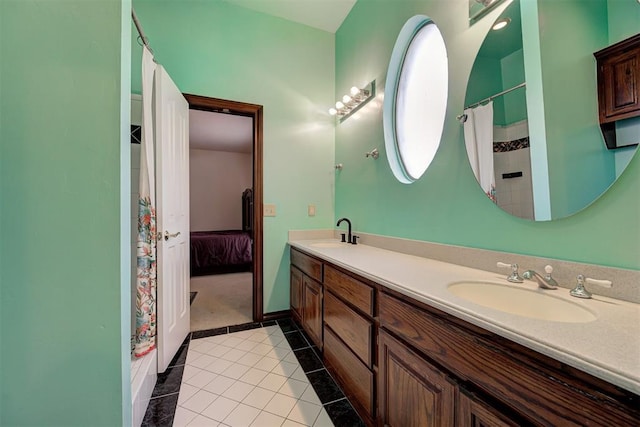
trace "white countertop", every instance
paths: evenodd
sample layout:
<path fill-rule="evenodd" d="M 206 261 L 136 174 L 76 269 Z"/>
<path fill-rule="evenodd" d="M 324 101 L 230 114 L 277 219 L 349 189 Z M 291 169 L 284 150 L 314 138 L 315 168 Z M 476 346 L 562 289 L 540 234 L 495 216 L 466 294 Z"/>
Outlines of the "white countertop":
<path fill-rule="evenodd" d="M 337 240 L 289 240 L 290 245 L 403 294 L 553 358 L 637 394 L 640 394 L 640 305 L 628 302 L 594 295 L 592 299 L 582 299 L 571 297 L 568 289 L 540 290 L 535 282 L 526 280 L 524 284 L 511 284 L 506 280 L 507 270 L 504 275 L 382 249 L 361 244 L 356 245 L 342 244 L 338 247 L 319 247 L 313 245 L 322 242 L 337 242 Z M 448 284 L 466 280 L 485 281 L 527 288 L 536 292 L 551 292 L 553 296 L 580 305 L 596 315 L 596 320 L 586 323 L 558 322 L 528 318 L 496 310 L 472 303 L 450 293 L 447 288 Z"/>

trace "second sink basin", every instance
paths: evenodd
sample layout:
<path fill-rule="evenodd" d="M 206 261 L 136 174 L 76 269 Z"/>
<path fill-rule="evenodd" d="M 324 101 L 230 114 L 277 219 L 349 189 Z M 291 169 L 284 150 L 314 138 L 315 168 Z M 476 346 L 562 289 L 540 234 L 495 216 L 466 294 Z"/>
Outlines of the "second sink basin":
<path fill-rule="evenodd" d="M 584 323 L 596 320 L 595 314 L 580 305 L 557 297 L 550 294 L 554 290 L 541 292 L 523 288 L 519 288 L 514 285 L 505 285 L 496 283 L 476 281 L 467 281 L 449 284 L 448 291 L 461 298 L 479 305 L 519 316 L 557 322 Z"/>

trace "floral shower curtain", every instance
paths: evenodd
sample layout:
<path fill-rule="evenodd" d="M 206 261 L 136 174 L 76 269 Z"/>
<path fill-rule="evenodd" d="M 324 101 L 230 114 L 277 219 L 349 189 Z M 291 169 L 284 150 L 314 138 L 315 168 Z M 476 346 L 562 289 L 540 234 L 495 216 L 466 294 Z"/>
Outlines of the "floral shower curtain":
<path fill-rule="evenodd" d="M 138 211 L 137 267 L 136 328 L 134 355 L 140 358 L 156 348 L 156 238 L 157 234 L 156 229 L 154 151 L 154 142 L 152 112 L 152 102 L 153 80 L 155 69 L 155 63 L 151 52 L 143 45 L 142 76 L 142 131 L 140 165 L 140 175 Z"/>

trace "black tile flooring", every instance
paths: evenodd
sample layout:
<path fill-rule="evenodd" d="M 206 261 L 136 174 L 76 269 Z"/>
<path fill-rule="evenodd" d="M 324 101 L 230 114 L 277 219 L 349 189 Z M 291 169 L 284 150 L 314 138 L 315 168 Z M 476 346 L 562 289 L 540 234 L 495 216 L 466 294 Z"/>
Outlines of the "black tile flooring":
<path fill-rule="evenodd" d="M 337 427 L 352 427 L 365 425 L 344 394 L 326 369 L 321 360 L 317 347 L 313 346 L 299 326 L 291 319 L 283 319 L 278 321 L 256 322 L 247 324 L 190 333 L 171 363 L 169 369 L 164 373 L 158 375 L 158 380 L 141 426 L 150 427 L 168 427 L 172 426 L 178 400 L 178 396 L 187 353 L 190 340 L 263 327 L 277 325 L 281 328 L 301 366 L 333 423 Z"/>

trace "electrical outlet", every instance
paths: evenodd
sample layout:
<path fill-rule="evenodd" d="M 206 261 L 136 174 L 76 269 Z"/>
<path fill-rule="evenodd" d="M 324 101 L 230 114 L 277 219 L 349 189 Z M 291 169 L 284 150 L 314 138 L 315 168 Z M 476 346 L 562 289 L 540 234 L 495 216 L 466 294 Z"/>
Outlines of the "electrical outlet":
<path fill-rule="evenodd" d="M 268 217 L 275 217 L 276 215 L 276 205 L 274 204 L 264 204 L 263 207 L 263 216 Z"/>
<path fill-rule="evenodd" d="M 316 206 L 312 204 L 311 204 L 309 205 L 308 206 L 308 216 L 312 217 L 316 215 Z"/>

